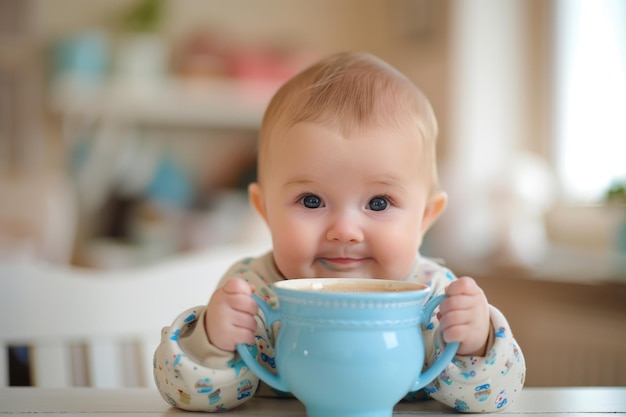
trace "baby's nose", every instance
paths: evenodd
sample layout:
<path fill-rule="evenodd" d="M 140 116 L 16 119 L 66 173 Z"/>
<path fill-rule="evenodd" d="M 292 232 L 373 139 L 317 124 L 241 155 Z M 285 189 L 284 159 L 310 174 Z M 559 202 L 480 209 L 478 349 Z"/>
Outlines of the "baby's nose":
<path fill-rule="evenodd" d="M 345 243 L 357 243 L 362 241 L 364 236 L 362 229 L 355 220 L 348 215 L 337 216 L 330 226 L 327 231 L 327 238 L 329 241 L 333 241 Z"/>

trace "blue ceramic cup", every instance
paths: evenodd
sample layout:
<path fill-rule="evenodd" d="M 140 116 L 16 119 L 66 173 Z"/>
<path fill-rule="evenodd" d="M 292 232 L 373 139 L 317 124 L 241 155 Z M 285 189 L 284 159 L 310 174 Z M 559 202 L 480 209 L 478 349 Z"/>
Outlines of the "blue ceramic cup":
<path fill-rule="evenodd" d="M 267 384 L 280 391 L 290 392 L 305 405 L 308 417 L 391 417 L 394 405 L 409 392 L 419 390 L 438 376 L 450 362 L 458 349 L 458 343 L 447 344 L 439 359 L 423 372 L 425 352 L 421 326 L 428 323 L 434 310 L 446 295 L 437 296 L 424 303 L 431 290 L 423 284 L 377 279 L 337 278 L 287 280 L 272 284 L 280 304 L 275 310 L 258 297 L 254 296 L 269 325 L 279 320 L 281 326 L 274 349 L 277 374 L 268 371 L 258 363 L 249 346 L 244 344 L 238 345 L 237 350 L 247 366 Z"/>

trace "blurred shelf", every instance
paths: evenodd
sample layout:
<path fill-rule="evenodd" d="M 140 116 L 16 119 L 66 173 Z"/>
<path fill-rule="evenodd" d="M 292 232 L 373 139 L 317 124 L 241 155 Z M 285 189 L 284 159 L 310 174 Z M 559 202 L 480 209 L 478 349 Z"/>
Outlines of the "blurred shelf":
<path fill-rule="evenodd" d="M 544 258 L 536 263 L 527 265 L 523 265 L 511 262 L 506 259 L 495 257 L 483 260 L 475 259 L 455 259 L 453 270 L 475 277 L 485 277 L 518 278 L 527 280 L 588 286 L 611 285 L 626 286 L 626 255 L 615 250 L 594 250 L 553 244 L 548 247 Z"/>
<path fill-rule="evenodd" d="M 57 81 L 52 85 L 50 106 L 52 111 L 68 117 L 81 117 L 91 120 L 102 120 L 110 122 L 152 125 L 167 125 L 203 128 L 258 130 L 265 108 L 280 83 L 271 81 L 217 79 L 197 80 L 185 80 L 171 77 L 149 83 L 141 80 L 113 80 L 106 83 L 91 83 L 68 79 Z"/>

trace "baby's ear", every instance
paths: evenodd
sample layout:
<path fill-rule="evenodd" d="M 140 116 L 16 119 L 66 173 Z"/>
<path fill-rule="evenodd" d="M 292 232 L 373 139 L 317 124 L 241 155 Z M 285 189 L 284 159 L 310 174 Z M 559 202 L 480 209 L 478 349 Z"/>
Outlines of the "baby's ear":
<path fill-rule="evenodd" d="M 267 224 L 267 215 L 263 198 L 261 186 L 257 182 L 251 183 L 248 187 L 248 193 L 250 201 L 252 205 L 256 211 L 264 220 Z"/>
<path fill-rule="evenodd" d="M 421 232 L 423 236 L 428 230 L 435 222 L 443 212 L 447 204 L 447 194 L 442 191 L 437 191 L 430 196 L 426 205 L 423 216 L 421 227 Z"/>

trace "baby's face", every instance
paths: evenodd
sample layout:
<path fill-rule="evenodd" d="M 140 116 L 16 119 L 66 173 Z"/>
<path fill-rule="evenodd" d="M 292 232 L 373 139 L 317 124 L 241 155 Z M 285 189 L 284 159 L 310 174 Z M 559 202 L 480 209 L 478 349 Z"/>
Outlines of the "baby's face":
<path fill-rule="evenodd" d="M 271 154 L 271 162 L 265 165 L 260 188 L 256 188 L 257 204 L 271 231 L 275 258 L 278 267 L 286 278 L 333 277 L 355 277 L 401 279 L 407 276 L 413 264 L 429 219 L 423 220 L 430 197 L 430 181 L 423 163 L 423 150 L 419 133 L 409 129 L 403 132 L 386 129 L 367 129 L 348 137 L 319 124 L 301 123 L 277 133 L 266 151 Z M 251 197 L 255 202 L 255 188 L 251 187 Z"/>

